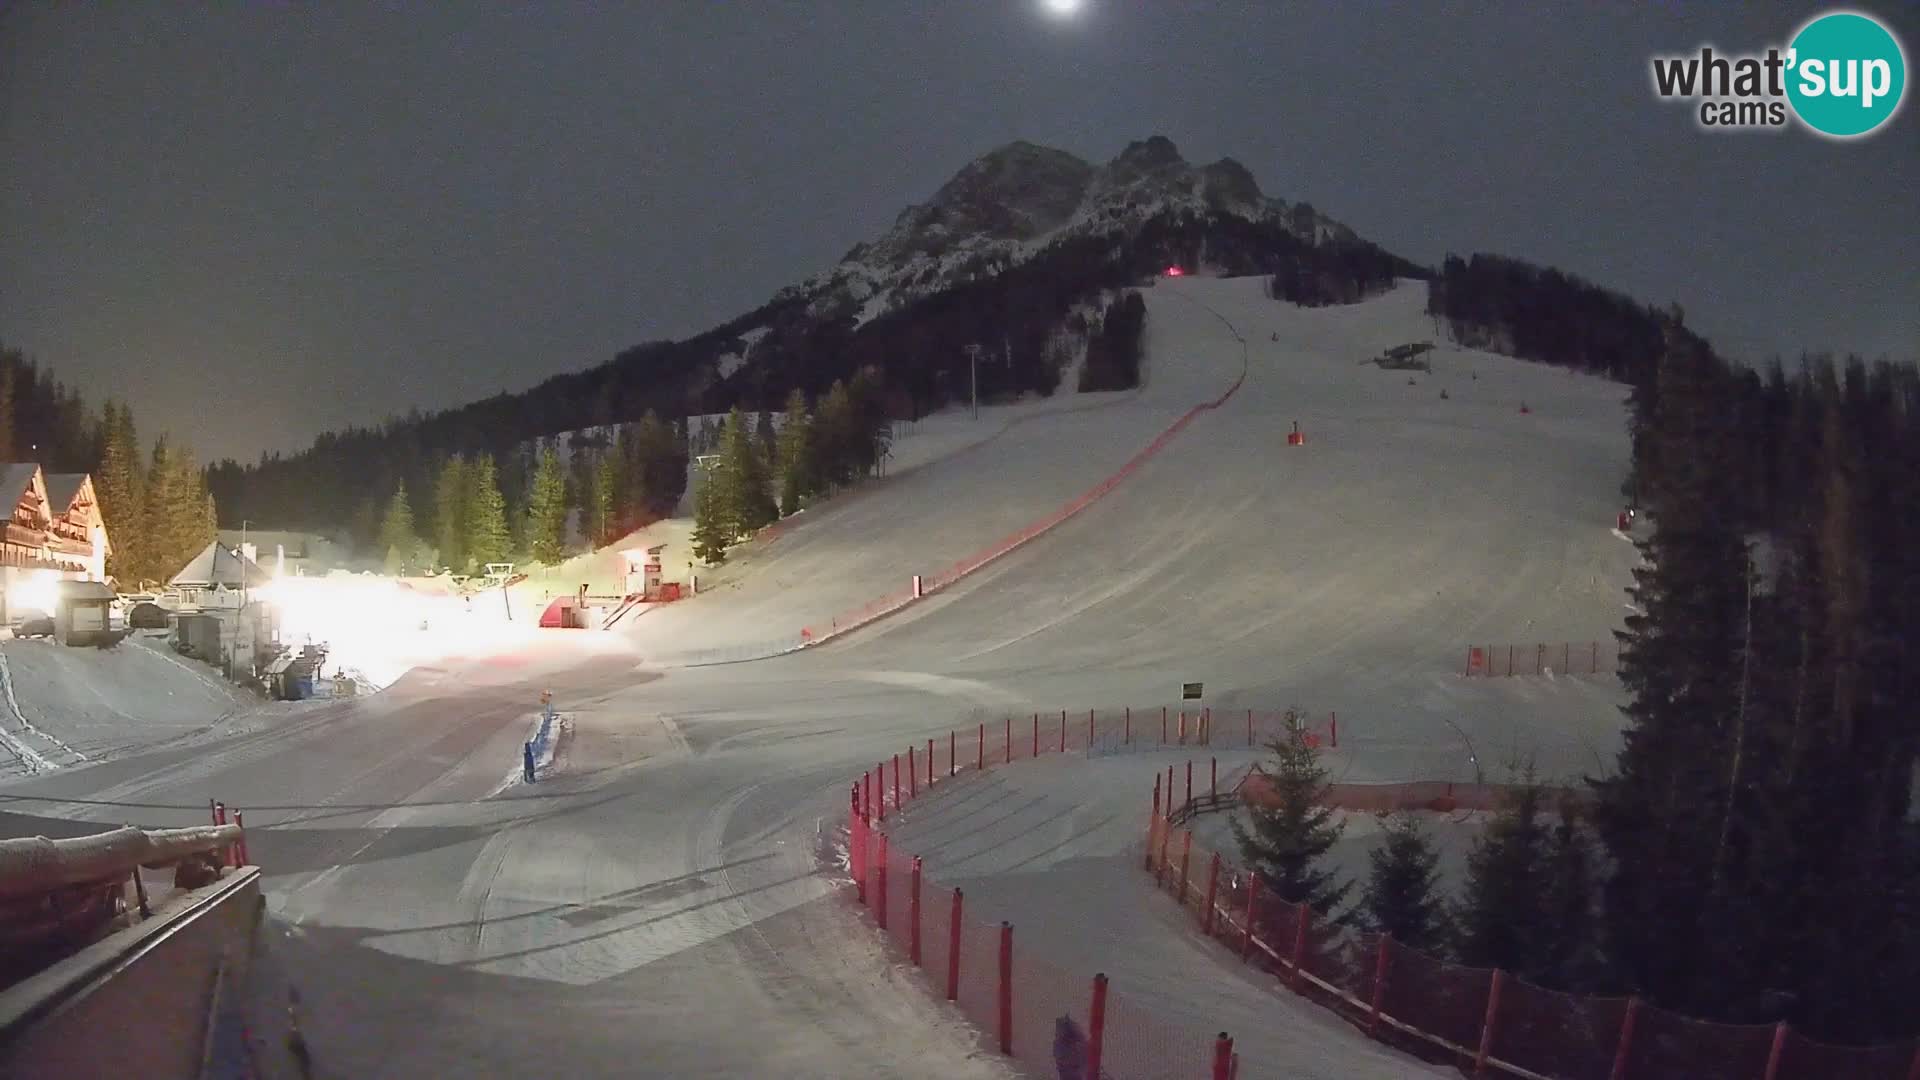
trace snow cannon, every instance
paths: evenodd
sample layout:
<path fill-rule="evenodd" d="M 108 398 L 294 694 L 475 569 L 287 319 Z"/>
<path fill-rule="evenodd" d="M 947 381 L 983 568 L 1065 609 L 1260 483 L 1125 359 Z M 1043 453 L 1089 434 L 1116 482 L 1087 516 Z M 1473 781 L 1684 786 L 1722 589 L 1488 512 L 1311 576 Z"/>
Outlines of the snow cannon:
<path fill-rule="evenodd" d="M 1300 432 L 1298 422 L 1294 421 L 1292 426 L 1292 430 L 1287 436 L 1287 444 L 1290 446 L 1300 446 L 1304 445 L 1304 435 Z"/>
<path fill-rule="evenodd" d="M 1622 510 L 1617 515 L 1616 528 L 1623 533 L 1629 529 L 1629 517 L 1626 511 Z"/>

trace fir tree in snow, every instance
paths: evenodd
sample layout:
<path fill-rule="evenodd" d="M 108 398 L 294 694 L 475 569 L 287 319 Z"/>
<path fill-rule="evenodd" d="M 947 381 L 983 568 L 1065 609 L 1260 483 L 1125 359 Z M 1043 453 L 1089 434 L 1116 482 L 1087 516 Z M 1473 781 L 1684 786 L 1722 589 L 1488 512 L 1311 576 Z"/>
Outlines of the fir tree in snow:
<path fill-rule="evenodd" d="M 1388 934 L 1404 945 L 1432 953 L 1437 951 L 1447 936 L 1445 905 L 1439 892 L 1438 857 L 1432 839 L 1418 818 L 1409 812 L 1384 816 L 1380 843 L 1369 853 L 1369 877 L 1365 885 L 1362 906 L 1367 924 L 1377 931 Z"/>
<path fill-rule="evenodd" d="M 411 573 L 415 568 L 413 564 L 420 546 L 404 481 L 397 486 L 389 503 L 380 528 L 379 546 L 385 551 L 385 566 L 387 574 L 396 575 Z"/>
<path fill-rule="evenodd" d="M 1458 929 L 1458 952 L 1463 962 L 1476 966 L 1497 967 L 1541 982 L 1553 950 L 1553 924 L 1547 910 L 1549 899 L 1548 876 L 1549 830 L 1542 818 L 1544 795 L 1528 770 L 1468 854 L 1465 888 L 1455 919 Z"/>
<path fill-rule="evenodd" d="M 481 454 L 466 470 L 465 500 L 466 552 L 469 563 L 478 571 L 488 563 L 508 561 L 512 546 L 507 519 L 505 500 L 498 485 L 494 460 L 491 455 Z"/>
<path fill-rule="evenodd" d="M 1289 903 L 1306 903 L 1325 914 L 1342 901 L 1353 883 L 1337 881 L 1333 872 L 1317 865 L 1340 838 L 1344 825 L 1336 819 L 1336 811 L 1323 804 L 1328 775 L 1319 760 L 1319 751 L 1295 733 L 1276 740 L 1267 746 L 1273 756 L 1261 766 L 1271 788 L 1273 799 L 1266 805 L 1248 807 L 1245 824 L 1236 816 L 1229 823 L 1246 860 L 1270 890 Z"/>
<path fill-rule="evenodd" d="M 128 582 L 137 582 L 144 573 L 147 542 L 143 508 L 143 482 L 139 445 L 130 408 L 122 408 L 109 400 L 103 411 L 102 453 L 96 475 L 96 495 L 113 544 L 113 551 L 108 560 L 109 573 Z"/>
<path fill-rule="evenodd" d="M 618 532 L 619 515 L 616 496 L 622 484 L 621 468 L 623 456 L 620 437 L 616 435 L 614 443 L 600 454 L 590 473 L 585 515 L 588 523 L 587 530 L 592 544 L 596 546 L 612 541 Z"/>
<path fill-rule="evenodd" d="M 777 465 L 781 492 L 779 511 L 783 516 L 798 512 L 804 498 L 813 493 L 814 473 L 811 421 L 804 392 L 796 388 L 788 395 L 785 417 L 777 443 Z"/>
<path fill-rule="evenodd" d="M 566 523 L 568 512 L 566 493 L 566 473 L 556 450 L 549 448 L 541 454 L 533 481 L 528 504 L 528 548 L 534 560 L 549 566 L 556 565 L 564 555 Z"/>
<path fill-rule="evenodd" d="M 750 436 L 743 414 L 736 408 L 729 414 L 721 436 L 721 467 L 722 489 L 728 502 L 727 513 L 735 536 L 747 535 L 777 519 L 778 514 L 768 489 L 767 465 Z"/>
<path fill-rule="evenodd" d="M 732 524 L 728 516 L 726 492 L 720 474 L 724 471 L 721 466 L 707 470 L 701 478 L 695 497 L 695 522 L 691 537 L 691 543 L 695 556 L 711 567 L 725 562 L 727 548 L 733 537 Z"/>
<path fill-rule="evenodd" d="M 456 453 L 445 460 L 437 475 L 434 492 L 434 521 L 439 563 L 455 573 L 466 573 L 469 564 L 468 491 L 467 463 Z"/>

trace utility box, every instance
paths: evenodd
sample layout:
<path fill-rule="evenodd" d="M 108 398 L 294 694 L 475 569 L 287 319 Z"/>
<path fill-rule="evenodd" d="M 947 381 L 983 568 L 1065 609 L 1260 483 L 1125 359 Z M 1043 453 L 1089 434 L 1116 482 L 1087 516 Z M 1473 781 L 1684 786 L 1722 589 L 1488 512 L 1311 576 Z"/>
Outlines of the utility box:
<path fill-rule="evenodd" d="M 105 639 L 111 632 L 111 608 L 117 597 L 113 590 L 99 581 L 58 581 L 54 608 L 55 640 L 68 645 L 93 645 Z"/>

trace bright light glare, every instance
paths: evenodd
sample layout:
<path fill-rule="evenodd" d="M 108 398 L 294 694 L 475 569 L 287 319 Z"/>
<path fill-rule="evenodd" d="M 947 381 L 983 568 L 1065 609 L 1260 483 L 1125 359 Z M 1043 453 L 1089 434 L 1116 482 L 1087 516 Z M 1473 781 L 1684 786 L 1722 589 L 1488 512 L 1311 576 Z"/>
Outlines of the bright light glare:
<path fill-rule="evenodd" d="M 515 610 L 516 621 L 508 622 L 501 598 L 495 590 L 468 599 L 454 594 L 407 587 L 389 578 L 353 575 L 332 575 L 324 577 L 282 577 L 255 591 L 255 596 L 270 602 L 278 612 L 282 642 L 295 651 L 309 642 L 328 646 L 328 667 L 354 669 L 375 686 L 387 686 L 412 666 L 450 656 L 474 657 L 500 651 L 535 635 L 537 611 Z"/>
<path fill-rule="evenodd" d="M 1042 7 L 1051 15 L 1062 18 L 1070 17 L 1078 13 L 1082 5 L 1081 0 L 1043 0 Z"/>
<path fill-rule="evenodd" d="M 33 611 L 51 614 L 57 602 L 59 574 L 50 570 L 40 569 L 20 576 L 7 587 L 6 593 L 8 608 L 14 613 Z"/>

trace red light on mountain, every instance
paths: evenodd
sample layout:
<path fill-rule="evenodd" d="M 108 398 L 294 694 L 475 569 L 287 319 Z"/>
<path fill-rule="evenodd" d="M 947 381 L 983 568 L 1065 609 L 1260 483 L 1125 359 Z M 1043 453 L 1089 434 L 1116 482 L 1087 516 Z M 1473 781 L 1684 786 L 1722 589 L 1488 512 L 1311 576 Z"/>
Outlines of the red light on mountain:
<path fill-rule="evenodd" d="M 1176 265 L 1168 266 L 1165 272 L 1165 276 L 1172 277 L 1177 277 L 1185 275 L 1183 269 Z"/>

